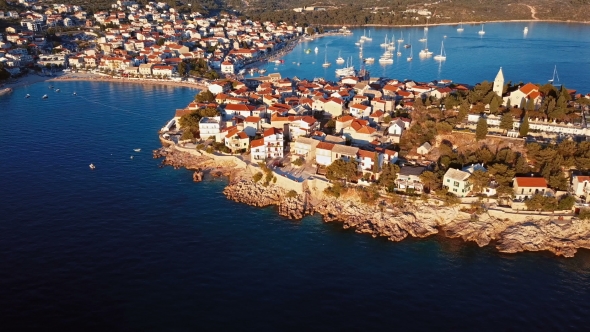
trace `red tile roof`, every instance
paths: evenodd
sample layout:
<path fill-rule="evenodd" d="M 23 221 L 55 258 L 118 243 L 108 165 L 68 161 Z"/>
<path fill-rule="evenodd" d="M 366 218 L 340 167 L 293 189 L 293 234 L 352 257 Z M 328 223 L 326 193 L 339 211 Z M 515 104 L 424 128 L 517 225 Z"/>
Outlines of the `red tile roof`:
<path fill-rule="evenodd" d="M 516 177 L 516 182 L 519 188 L 520 187 L 547 187 L 547 183 L 545 179 L 541 177 Z"/>

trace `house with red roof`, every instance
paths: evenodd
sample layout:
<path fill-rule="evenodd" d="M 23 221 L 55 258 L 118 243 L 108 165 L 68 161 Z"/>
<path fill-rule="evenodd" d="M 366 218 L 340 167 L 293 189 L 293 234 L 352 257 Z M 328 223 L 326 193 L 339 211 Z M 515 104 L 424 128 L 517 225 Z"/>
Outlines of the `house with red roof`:
<path fill-rule="evenodd" d="M 513 181 L 513 186 L 514 194 L 516 199 L 527 199 L 532 197 L 533 195 L 538 194 L 544 195 L 548 193 L 547 182 L 544 177 L 515 177 Z"/>
<path fill-rule="evenodd" d="M 264 138 L 262 138 L 251 141 L 250 146 L 251 160 L 253 163 L 263 161 L 266 159 L 266 148 L 264 140 Z"/>
<path fill-rule="evenodd" d="M 531 98 L 535 105 L 539 105 L 541 101 L 542 97 L 538 86 L 531 83 L 527 83 L 518 89 L 510 92 L 505 96 L 503 98 L 505 106 L 509 103 L 513 106 L 519 106 L 523 103 L 527 103 Z"/>
<path fill-rule="evenodd" d="M 351 115 L 357 118 L 363 119 L 367 119 L 371 113 L 372 109 L 372 107 L 368 105 L 360 104 L 351 104 L 349 107 L 349 111 Z"/>
<path fill-rule="evenodd" d="M 252 137 L 256 136 L 256 133 L 261 130 L 262 123 L 263 121 L 260 117 L 254 116 L 249 116 L 245 118 L 244 123 L 244 131 L 248 136 Z"/>
<path fill-rule="evenodd" d="M 334 97 L 330 97 L 325 103 L 324 101 L 324 106 L 323 110 L 331 114 L 333 118 L 334 117 L 337 117 L 342 115 L 344 110 L 345 101 L 342 99 Z"/>
<path fill-rule="evenodd" d="M 325 166 L 329 166 L 332 162 L 332 149 L 334 148 L 334 144 L 325 142 L 321 142 L 317 144 L 316 149 L 316 156 L 315 156 L 317 164 Z"/>
<path fill-rule="evenodd" d="M 575 195 L 579 197 L 583 197 L 588 201 L 590 197 L 589 192 L 590 194 L 590 176 L 580 175 L 574 175 L 572 178 L 572 188 L 574 192 Z"/>
<path fill-rule="evenodd" d="M 226 137 L 225 135 L 224 142 L 225 146 L 232 150 L 233 153 L 244 151 L 248 149 L 250 143 L 250 139 L 248 135 L 243 131 L 241 131 L 235 126 L 226 129 L 224 132 L 227 132 Z"/>
<path fill-rule="evenodd" d="M 370 127 L 368 121 L 359 119 L 354 119 L 351 123 L 349 127 L 343 129 L 343 136 L 351 139 L 354 144 L 361 145 L 367 145 L 371 142 L 376 138 L 377 130 L 374 128 Z"/>

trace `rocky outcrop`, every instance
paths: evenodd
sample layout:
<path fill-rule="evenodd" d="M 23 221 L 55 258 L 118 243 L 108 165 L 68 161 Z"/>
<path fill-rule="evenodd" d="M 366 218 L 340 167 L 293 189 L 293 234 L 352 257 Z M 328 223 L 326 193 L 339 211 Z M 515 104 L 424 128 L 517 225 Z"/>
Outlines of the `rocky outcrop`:
<path fill-rule="evenodd" d="M 344 228 L 350 228 L 359 233 L 369 234 L 374 237 L 385 237 L 392 241 L 401 241 L 409 236 L 421 238 L 442 232 L 445 236 L 474 242 L 481 246 L 485 246 L 495 243 L 498 250 L 507 253 L 546 250 L 567 257 L 572 257 L 579 248 L 590 248 L 590 222 L 568 217 L 567 219 L 548 216 L 506 214 L 500 211 L 494 214 L 489 211 L 477 216 L 462 212 L 458 208 L 442 206 L 440 202 L 433 200 L 411 203 L 407 201 L 403 207 L 393 206 L 385 201 L 377 202 L 373 205 L 362 203 L 354 194 L 339 198 L 327 197 L 312 197 L 309 192 L 297 195 L 289 194 L 282 188 L 273 184 L 266 185 L 243 176 L 234 178 L 224 191 L 226 197 L 234 201 L 260 207 L 276 205 L 280 215 L 293 219 L 300 219 L 309 214 L 320 213 L 325 222 L 341 222 Z M 168 149 L 154 151 L 154 156 L 165 157 L 165 164 L 177 167 L 186 166 L 196 169 L 208 169 L 212 174 L 227 175 L 232 172 L 229 167 L 223 167 L 200 157 Z M 197 179 L 203 176 L 195 172 L 193 176 Z"/>
<path fill-rule="evenodd" d="M 203 175 L 204 175 L 203 171 L 199 169 L 193 173 L 193 181 L 196 182 L 201 182 L 203 179 Z"/>

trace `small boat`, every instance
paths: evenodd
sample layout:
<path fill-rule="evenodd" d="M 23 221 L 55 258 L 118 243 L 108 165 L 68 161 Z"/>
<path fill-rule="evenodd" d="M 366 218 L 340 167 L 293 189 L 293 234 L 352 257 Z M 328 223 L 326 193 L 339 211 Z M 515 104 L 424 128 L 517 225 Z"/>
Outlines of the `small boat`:
<path fill-rule="evenodd" d="M 463 32 L 464 30 L 462 22 L 461 21 L 459 28 L 456 29 L 458 33 L 459 32 Z"/>
<path fill-rule="evenodd" d="M 403 43 L 404 41 L 403 35 L 403 31 L 402 30 L 400 39 L 396 40 L 400 43 Z"/>
<path fill-rule="evenodd" d="M 379 63 L 382 64 L 393 64 L 394 60 L 391 58 L 386 56 L 382 56 L 381 58 L 380 56 Z"/>
<path fill-rule="evenodd" d="M 138 149 L 132 149 L 136 152 L 140 152 L 141 150 L 141 148 L 136 148 Z"/>
<path fill-rule="evenodd" d="M 406 44 L 405 43 L 404 48 L 411 48 L 411 44 Z"/>
<path fill-rule="evenodd" d="M 375 59 L 373 57 L 369 57 L 369 58 L 364 59 L 364 62 L 370 64 L 374 63 Z"/>
<path fill-rule="evenodd" d="M 387 33 L 385 37 L 384 43 L 381 43 L 380 46 L 385 48 L 386 47 L 390 44 L 388 42 L 388 38 Z"/>
<path fill-rule="evenodd" d="M 267 71 L 264 69 L 260 69 L 259 68 L 258 73 L 263 74 Z"/>
<path fill-rule="evenodd" d="M 306 55 L 307 54 L 310 54 L 311 52 L 311 48 L 310 50 L 309 48 L 305 50 Z"/>
<path fill-rule="evenodd" d="M 55 89 L 55 92 L 60 92 L 60 89 Z"/>
<path fill-rule="evenodd" d="M 342 64 L 346 61 L 341 57 L 341 53 L 339 50 L 339 56 L 336 60 L 336 63 L 338 64 Z"/>
<path fill-rule="evenodd" d="M 481 30 L 477 33 L 480 35 L 484 35 L 485 34 L 484 27 L 483 29 L 484 25 L 482 23 Z"/>
<path fill-rule="evenodd" d="M 442 61 L 446 60 L 446 54 L 444 48 L 444 44 L 445 43 L 441 42 L 441 53 L 438 55 L 434 56 L 434 59 L 437 60 Z"/>
<path fill-rule="evenodd" d="M 42 99 L 47 99 L 48 97 L 48 95 L 46 94 L 42 96 Z"/>
<path fill-rule="evenodd" d="M 26 94 L 25 98 L 29 98 L 30 96 L 30 94 Z"/>
<path fill-rule="evenodd" d="M 553 84 L 556 78 L 559 83 L 559 79 L 556 68 L 556 66 L 555 64 L 554 71 L 552 79 L 548 80 L 549 83 Z"/>
<path fill-rule="evenodd" d="M 355 42 L 355 46 L 359 46 L 362 44 L 359 42 Z"/>
<path fill-rule="evenodd" d="M 53 89 L 53 85 L 50 85 L 49 88 L 52 89 Z"/>
<path fill-rule="evenodd" d="M 96 168 L 94 164 L 90 163 L 92 164 L 89 165 L 90 169 L 94 170 Z"/>
<path fill-rule="evenodd" d="M 364 38 L 366 41 L 372 41 L 372 37 L 370 37 L 370 30 L 369 32 L 369 36 Z"/>
<path fill-rule="evenodd" d="M 327 57 L 327 47 L 326 45 L 325 56 L 325 60 L 323 64 L 321 65 L 325 68 L 329 67 L 331 64 L 332 63 L 328 62 Z"/>
<path fill-rule="evenodd" d="M 315 47 L 314 51 L 316 55 L 317 53 L 318 55 L 319 50 L 318 47 Z"/>
<path fill-rule="evenodd" d="M 73 95 L 76 96 L 78 94 L 75 92 L 73 92 Z"/>
<path fill-rule="evenodd" d="M 525 27 L 523 31 L 525 34 L 528 33 L 528 27 Z"/>
<path fill-rule="evenodd" d="M 130 160 L 131 159 L 135 158 L 132 156 L 134 155 L 130 156 Z"/>

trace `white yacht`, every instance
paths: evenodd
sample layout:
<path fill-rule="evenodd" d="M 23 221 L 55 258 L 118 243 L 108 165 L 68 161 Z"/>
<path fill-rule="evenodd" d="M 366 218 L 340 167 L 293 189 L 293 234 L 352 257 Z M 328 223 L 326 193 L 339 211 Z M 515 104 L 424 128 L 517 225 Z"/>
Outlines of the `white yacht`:
<path fill-rule="evenodd" d="M 46 94 L 42 96 L 42 99 L 47 99 L 48 97 L 48 95 Z"/>
<path fill-rule="evenodd" d="M 434 56 L 434 59 L 437 60 L 442 61 L 446 60 L 446 53 L 444 49 L 444 42 L 441 41 L 441 53 L 438 55 Z"/>
<path fill-rule="evenodd" d="M 485 34 L 484 27 L 483 29 L 484 25 L 482 23 L 481 30 L 477 33 L 480 35 L 484 35 Z"/>
<path fill-rule="evenodd" d="M 464 30 L 462 22 L 461 21 L 459 28 L 456 29 L 458 33 L 459 32 L 463 32 Z"/>
<path fill-rule="evenodd" d="M 92 164 L 89 165 L 90 169 L 94 170 L 96 168 L 94 164 L 90 163 Z"/>

